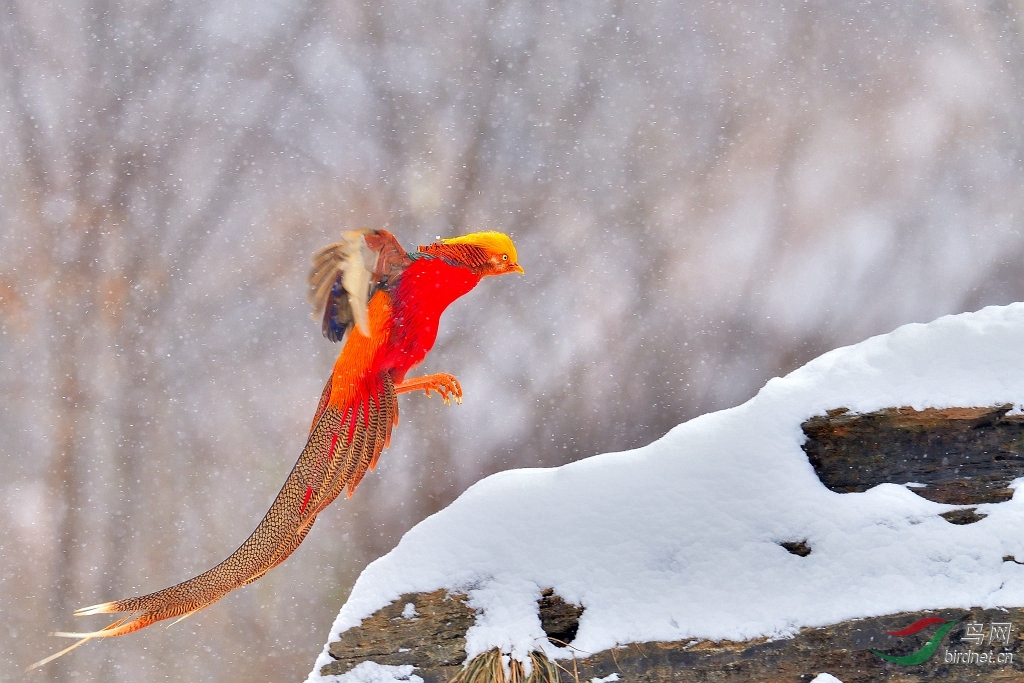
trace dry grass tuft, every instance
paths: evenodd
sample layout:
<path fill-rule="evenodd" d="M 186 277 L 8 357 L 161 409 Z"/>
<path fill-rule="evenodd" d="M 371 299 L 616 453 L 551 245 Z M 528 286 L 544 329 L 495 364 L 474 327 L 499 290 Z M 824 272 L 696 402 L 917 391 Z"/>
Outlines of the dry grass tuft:
<path fill-rule="evenodd" d="M 503 655 L 499 649 L 493 649 L 478 656 L 469 662 L 449 683 L 560 683 L 558 665 L 541 652 L 537 651 L 530 653 L 532 672 L 527 677 L 523 664 L 514 658 L 510 660 L 507 674 L 502 662 Z"/>

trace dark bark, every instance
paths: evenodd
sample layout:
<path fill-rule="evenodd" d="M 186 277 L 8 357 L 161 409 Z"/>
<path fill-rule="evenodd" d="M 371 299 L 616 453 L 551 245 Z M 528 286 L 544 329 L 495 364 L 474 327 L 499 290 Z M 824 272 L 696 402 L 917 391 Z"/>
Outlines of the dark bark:
<path fill-rule="evenodd" d="M 829 672 L 845 683 L 942 681 L 1024 681 L 1024 652 L 1020 646 L 1024 631 L 1024 614 L 1019 610 L 985 610 L 978 608 L 906 613 L 850 621 L 819 628 L 805 628 L 792 638 L 769 640 L 765 638 L 742 642 L 713 642 L 698 640 L 630 644 L 596 653 L 576 652 L 576 658 L 558 661 L 562 681 L 587 681 L 617 673 L 620 681 L 660 682 L 735 682 L 796 683 L 810 681 L 820 672 Z M 338 660 L 322 668 L 321 674 L 342 674 L 365 660 L 388 665 L 412 664 L 426 683 L 440 683 L 450 680 L 464 665 L 465 630 L 473 623 L 473 612 L 464 602 L 466 596 L 448 595 L 442 590 L 427 594 L 407 594 L 365 620 L 361 625 L 345 632 L 328 650 Z M 926 617 L 935 616 L 956 623 L 941 640 L 934 654 L 921 664 L 906 666 L 886 661 L 871 651 L 904 657 L 920 649 L 938 632 L 939 623 L 905 637 L 888 635 Z M 1010 624 L 1008 644 L 987 642 L 993 624 Z M 979 646 L 963 639 L 969 624 L 980 624 L 984 640 Z M 409 619 L 400 616 L 409 602 L 416 606 L 417 615 Z M 979 661 L 963 662 L 965 652 L 977 652 Z M 1012 660 L 990 663 L 979 660 L 982 655 Z M 545 600 L 538 601 L 543 621 Z"/>
<path fill-rule="evenodd" d="M 1013 492 L 1007 486 L 1014 479 L 1024 475 L 1024 416 L 1006 416 L 1011 406 L 915 410 L 908 408 L 890 408 L 868 414 L 854 414 L 840 408 L 810 419 L 802 425 L 808 439 L 803 448 L 822 482 L 834 492 L 862 492 L 884 482 L 924 484 L 913 491 L 928 499 L 943 503 L 962 505 L 1001 502 L 1009 499 Z"/>

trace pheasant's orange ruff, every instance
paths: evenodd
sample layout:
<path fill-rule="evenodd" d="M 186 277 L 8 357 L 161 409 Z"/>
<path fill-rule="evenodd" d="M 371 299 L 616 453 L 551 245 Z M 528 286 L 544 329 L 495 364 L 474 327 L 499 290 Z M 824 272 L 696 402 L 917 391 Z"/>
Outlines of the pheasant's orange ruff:
<path fill-rule="evenodd" d="M 374 467 L 398 420 L 397 393 L 415 389 L 436 390 L 447 398 L 450 392 L 461 398 L 457 381 L 448 374 L 420 377 L 403 387 L 406 373 L 423 359 L 435 342 L 440 316 L 453 301 L 472 289 L 482 279 L 477 269 L 481 258 L 511 256 L 510 264 L 520 272 L 511 240 L 499 233 L 480 233 L 420 248 L 424 252 L 409 263 L 391 290 L 379 289 L 368 303 L 369 337 L 355 329 L 351 330 L 322 394 L 310 430 L 308 441 L 271 507 L 248 539 L 221 564 L 187 581 L 147 595 L 95 605 L 76 611 L 76 615 L 125 612 L 129 614 L 96 632 L 55 634 L 82 639 L 78 643 L 30 667 L 40 666 L 91 639 L 129 634 L 162 619 L 187 616 L 219 600 L 231 590 L 252 582 L 286 559 L 302 542 L 320 512 L 345 489 L 350 497 L 367 470 Z"/>

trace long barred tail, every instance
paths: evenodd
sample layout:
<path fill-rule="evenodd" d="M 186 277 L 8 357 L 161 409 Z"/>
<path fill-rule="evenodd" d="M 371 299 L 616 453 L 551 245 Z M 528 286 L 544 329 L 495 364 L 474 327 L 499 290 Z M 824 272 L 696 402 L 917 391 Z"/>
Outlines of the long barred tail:
<path fill-rule="evenodd" d="M 350 495 L 368 469 L 372 469 L 389 440 L 398 416 L 397 394 L 390 375 L 383 373 L 372 378 L 363 399 L 342 409 L 330 403 L 330 380 L 324 391 L 308 441 L 271 507 L 248 539 L 224 561 L 206 572 L 181 583 L 150 594 L 95 605 L 77 610 L 75 616 L 114 613 L 128 613 L 103 629 L 91 632 L 58 632 L 53 635 L 82 639 L 72 646 L 29 667 L 35 668 L 53 660 L 89 640 L 124 635 L 169 618 L 183 618 L 214 603 L 231 591 L 256 580 L 286 559 L 302 542 L 320 512 L 347 487 Z"/>

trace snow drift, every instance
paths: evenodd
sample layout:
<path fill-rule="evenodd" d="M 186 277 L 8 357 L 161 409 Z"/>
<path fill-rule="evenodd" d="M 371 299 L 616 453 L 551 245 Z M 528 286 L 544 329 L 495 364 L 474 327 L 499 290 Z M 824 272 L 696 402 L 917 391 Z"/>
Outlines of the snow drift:
<path fill-rule="evenodd" d="M 860 413 L 901 405 L 919 409 L 1024 403 L 1024 303 L 912 325 L 824 355 L 783 378 L 774 378 L 746 404 L 690 420 L 649 446 L 627 452 L 604 454 L 558 468 L 507 471 L 477 482 L 450 506 L 411 529 L 392 552 L 366 567 L 334 624 L 328 641 L 404 593 L 447 589 L 466 593 L 480 616 L 466 635 L 469 657 L 497 646 L 521 659 L 531 650 L 544 650 L 551 658 L 570 654 L 548 643 L 537 615 L 537 600 L 543 587 L 585 607 L 573 646 L 595 653 L 621 643 L 697 638 L 742 640 L 763 636 L 783 637 L 805 626 L 821 626 L 855 618 L 934 608 L 1024 606 L 1024 565 L 1002 561 L 1005 555 L 1024 557 L 1024 492 L 1006 502 L 978 506 L 988 517 L 964 527 L 948 523 L 938 514 L 956 507 L 927 501 L 900 484 L 883 484 L 863 493 L 836 494 L 821 485 L 801 448 L 803 420 L 841 406 Z M 797 558 L 777 544 L 803 538 L 814 552 Z M 308 681 L 323 680 L 317 673 L 330 659 L 325 649 Z"/>

